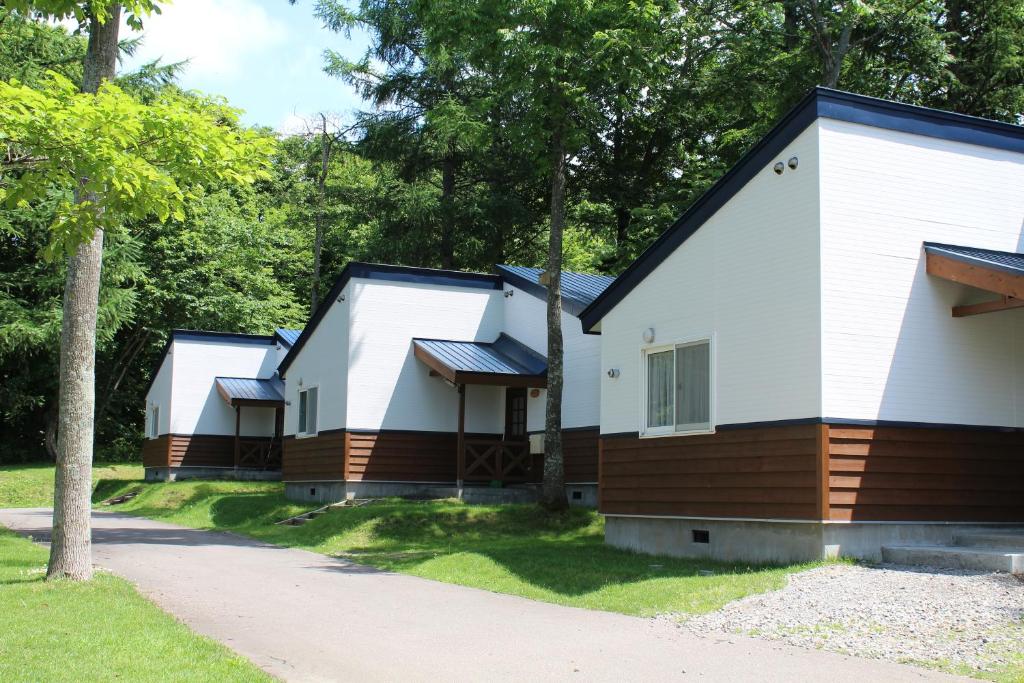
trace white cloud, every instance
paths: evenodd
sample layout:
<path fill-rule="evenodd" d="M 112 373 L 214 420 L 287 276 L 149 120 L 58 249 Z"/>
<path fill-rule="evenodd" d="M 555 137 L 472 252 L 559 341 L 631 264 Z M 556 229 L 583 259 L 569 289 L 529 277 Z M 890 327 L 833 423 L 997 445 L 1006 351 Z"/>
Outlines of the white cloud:
<path fill-rule="evenodd" d="M 186 82 L 230 78 L 243 72 L 249 59 L 256 54 L 281 44 L 288 39 L 288 29 L 283 23 L 273 21 L 262 6 L 257 2 L 242 0 L 174 0 L 173 4 L 161 5 L 162 14 L 144 17 L 143 43 L 132 62 L 136 64 L 159 58 L 165 63 L 190 60 L 186 72 Z M 124 26 L 122 35 L 136 35 Z M 251 78 L 259 78 L 259 74 L 253 73 Z"/>

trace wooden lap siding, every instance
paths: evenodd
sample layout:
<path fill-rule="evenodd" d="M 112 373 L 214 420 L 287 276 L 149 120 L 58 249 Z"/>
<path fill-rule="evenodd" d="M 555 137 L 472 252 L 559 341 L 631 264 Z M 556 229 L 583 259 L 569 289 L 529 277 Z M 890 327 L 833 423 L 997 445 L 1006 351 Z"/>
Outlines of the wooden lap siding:
<path fill-rule="evenodd" d="M 598 428 L 566 430 L 563 435 L 564 478 L 567 483 L 596 483 L 598 479 L 598 450 L 599 432 Z M 542 469 L 542 458 L 539 465 Z"/>
<path fill-rule="evenodd" d="M 169 444 L 170 438 L 167 434 L 154 439 L 147 439 L 143 442 L 142 451 L 143 467 L 167 467 L 169 464 Z"/>
<path fill-rule="evenodd" d="M 147 439 L 143 444 L 142 453 L 144 467 L 207 467 L 234 468 L 234 436 L 193 434 L 189 435 L 170 434 L 161 436 L 156 439 Z M 252 441 L 262 437 L 242 437 L 246 441 Z"/>
<path fill-rule="evenodd" d="M 818 519 L 818 424 L 721 430 L 714 434 L 641 439 L 635 436 L 601 438 L 600 511 L 607 514 L 673 516 L 733 517 L 767 519 Z"/>
<path fill-rule="evenodd" d="M 365 481 L 455 482 L 457 462 L 456 456 L 457 437 L 455 433 L 403 432 L 388 432 L 366 433 L 354 432 L 349 434 L 349 448 L 348 481 Z"/>
<path fill-rule="evenodd" d="M 335 481 L 344 479 L 344 459 L 346 435 L 343 429 L 329 432 L 321 432 L 318 436 L 298 439 L 293 436 L 285 437 L 282 465 L 282 477 L 284 481 Z"/>
<path fill-rule="evenodd" d="M 828 427 L 829 457 L 829 519 L 840 521 L 985 521 L 1024 522 L 1024 432 L 956 429 L 842 426 L 833 424 Z"/>

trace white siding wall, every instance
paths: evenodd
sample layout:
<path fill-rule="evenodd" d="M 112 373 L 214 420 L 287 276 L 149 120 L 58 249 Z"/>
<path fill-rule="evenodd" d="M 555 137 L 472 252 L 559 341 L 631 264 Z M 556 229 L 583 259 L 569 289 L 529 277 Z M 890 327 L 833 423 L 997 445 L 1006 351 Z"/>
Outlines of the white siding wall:
<path fill-rule="evenodd" d="M 344 301 L 336 301 L 329 309 L 286 372 L 284 435 L 296 435 L 298 425 L 299 389 L 318 386 L 318 401 L 317 424 L 318 431 L 343 428 L 347 426 L 346 415 L 348 403 L 347 392 L 350 296 L 353 284 L 349 283 L 343 291 Z"/>
<path fill-rule="evenodd" d="M 1024 426 L 1024 309 L 957 319 L 950 317 L 951 306 L 978 299 L 978 291 L 926 275 L 922 241 L 934 241 L 1008 251 L 1021 251 L 1024 220 L 1024 155 L 824 119 L 821 123 L 822 192 L 823 413 L 825 417 L 1012 426 Z"/>
<path fill-rule="evenodd" d="M 783 161 L 798 155 L 799 169 L 776 175 L 769 164 L 603 318 L 601 329 L 601 432 L 637 432 L 640 425 L 640 359 L 643 331 L 650 326 L 656 330 L 656 346 L 714 334 L 715 390 L 715 423 L 722 424 L 814 417 L 820 408 L 820 320 L 818 164 L 817 124 L 813 124 L 776 157 Z M 622 374 L 614 380 L 604 375 L 609 368 L 618 368 Z"/>
<path fill-rule="evenodd" d="M 153 406 L 158 406 L 159 412 L 158 436 L 169 433 L 170 429 L 172 403 L 171 384 L 174 357 L 173 353 L 166 354 L 146 397 L 146 410 L 145 433 L 146 438 L 150 438 L 151 430 L 152 410 Z"/>
<path fill-rule="evenodd" d="M 562 322 L 564 353 L 563 428 L 597 427 L 600 417 L 600 353 L 601 339 L 597 335 L 584 335 L 578 318 L 563 312 Z M 506 284 L 505 289 L 514 291 L 513 295 L 505 299 L 505 332 L 544 356 L 547 352 L 546 302 L 522 290 Z M 544 431 L 546 392 L 542 389 L 538 398 L 528 398 L 528 432 Z"/>
<path fill-rule="evenodd" d="M 173 342 L 172 406 L 170 413 L 170 432 L 176 434 L 194 434 L 234 435 L 235 431 L 235 411 L 222 398 L 217 391 L 214 380 L 216 376 L 270 378 L 276 367 L 276 351 L 274 346 L 267 344 L 232 343 L 221 340 L 179 340 Z M 242 408 L 241 434 L 248 436 L 269 436 L 273 434 L 273 410 L 265 408 Z"/>
<path fill-rule="evenodd" d="M 503 313 L 500 290 L 492 290 L 360 279 L 354 278 L 350 284 L 351 320 L 350 327 L 348 389 L 350 395 L 347 426 L 352 429 L 378 430 L 383 429 L 436 431 L 455 431 L 457 427 L 457 392 L 440 379 L 429 375 L 428 368 L 414 357 L 411 345 L 414 337 L 491 342 L 502 332 Z M 467 388 L 466 431 L 497 433 L 502 432 L 504 419 L 503 388 L 472 386 Z M 288 375 L 290 385 L 295 371 L 290 369 Z"/>

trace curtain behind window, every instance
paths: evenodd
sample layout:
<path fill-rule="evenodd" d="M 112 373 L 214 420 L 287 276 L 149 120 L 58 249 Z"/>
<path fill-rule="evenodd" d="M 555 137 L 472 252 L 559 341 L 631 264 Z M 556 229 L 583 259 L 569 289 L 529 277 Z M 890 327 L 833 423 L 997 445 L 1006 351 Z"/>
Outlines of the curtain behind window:
<path fill-rule="evenodd" d="M 318 388 L 309 388 L 307 392 L 308 397 L 306 411 L 307 418 L 306 421 L 306 433 L 317 433 Z"/>
<path fill-rule="evenodd" d="M 298 428 L 300 433 L 305 433 L 308 431 L 306 427 L 307 405 L 308 400 L 306 391 L 300 391 L 299 394 Z"/>
<path fill-rule="evenodd" d="M 673 415 L 673 351 L 667 351 L 648 354 L 647 401 L 647 427 L 651 428 L 671 426 Z"/>
<path fill-rule="evenodd" d="M 677 430 L 684 431 L 699 429 L 706 429 L 710 427 L 710 344 L 701 343 L 676 348 L 676 384 L 677 396 L 675 421 Z"/>

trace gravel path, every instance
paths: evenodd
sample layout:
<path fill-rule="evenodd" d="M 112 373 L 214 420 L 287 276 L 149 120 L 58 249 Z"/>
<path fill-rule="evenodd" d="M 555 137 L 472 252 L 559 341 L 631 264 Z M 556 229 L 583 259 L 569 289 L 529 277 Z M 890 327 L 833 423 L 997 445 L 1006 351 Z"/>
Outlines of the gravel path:
<path fill-rule="evenodd" d="M 716 612 L 687 619 L 682 615 L 669 615 L 682 622 L 682 628 L 697 633 L 731 633 L 757 636 L 800 646 L 826 649 L 858 656 L 905 662 L 961 664 L 978 671 L 998 670 L 1017 658 L 1024 657 L 1024 580 L 1007 575 L 943 569 L 927 569 L 882 565 L 872 567 L 836 564 L 793 575 L 784 589 L 739 600 Z"/>

